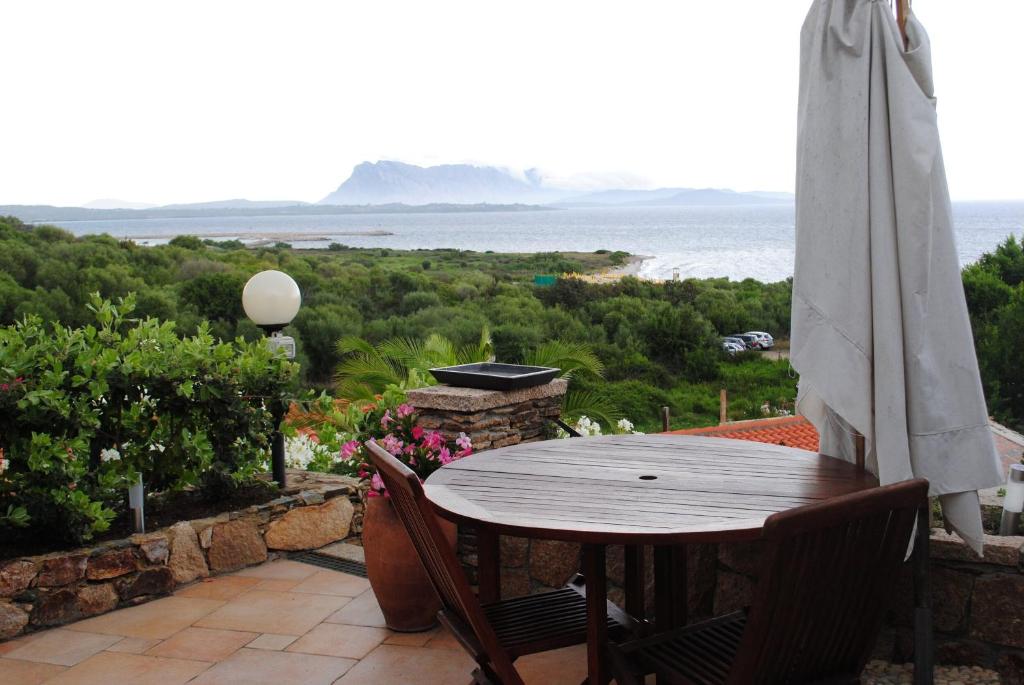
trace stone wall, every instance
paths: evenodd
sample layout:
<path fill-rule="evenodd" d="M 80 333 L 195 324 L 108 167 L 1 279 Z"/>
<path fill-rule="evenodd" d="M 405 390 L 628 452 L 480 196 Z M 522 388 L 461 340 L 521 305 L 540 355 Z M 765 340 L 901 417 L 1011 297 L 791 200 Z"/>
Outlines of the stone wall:
<path fill-rule="evenodd" d="M 454 439 L 461 431 L 471 438 L 475 451 L 490 449 L 543 439 L 551 429 L 550 420 L 560 418 L 562 400 L 568 385 L 567 380 L 557 379 L 547 384 L 513 391 L 496 391 L 438 385 L 409 391 L 406 400 L 418 411 L 417 425 L 428 430 L 439 430 L 449 439 Z"/>
<path fill-rule="evenodd" d="M 180 522 L 166 529 L 71 551 L 0 561 L 0 641 L 25 633 L 105 613 L 120 607 L 136 605 L 172 592 L 175 588 L 194 581 L 263 562 L 284 552 L 318 548 L 361 531 L 362 507 L 358 482 L 344 477 L 290 471 L 291 493 L 261 505 L 204 519 Z"/>

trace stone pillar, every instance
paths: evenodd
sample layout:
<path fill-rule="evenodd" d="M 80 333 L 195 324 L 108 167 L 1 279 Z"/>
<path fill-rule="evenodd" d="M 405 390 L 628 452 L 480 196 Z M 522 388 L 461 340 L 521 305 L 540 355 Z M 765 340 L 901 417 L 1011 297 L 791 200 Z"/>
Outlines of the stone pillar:
<path fill-rule="evenodd" d="M 562 401 L 569 381 L 556 379 L 547 384 L 518 390 L 506 391 L 486 390 L 439 385 L 408 391 L 406 400 L 416 409 L 419 416 L 417 424 L 426 430 L 439 430 L 449 439 L 454 439 L 461 432 L 466 433 L 472 441 L 475 451 L 495 448 L 544 439 L 548 420 L 560 418 Z"/>

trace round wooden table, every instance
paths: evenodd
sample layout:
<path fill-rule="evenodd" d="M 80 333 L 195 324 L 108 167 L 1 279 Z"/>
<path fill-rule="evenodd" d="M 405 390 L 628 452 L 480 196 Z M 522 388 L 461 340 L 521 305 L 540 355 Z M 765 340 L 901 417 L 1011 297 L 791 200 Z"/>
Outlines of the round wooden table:
<path fill-rule="evenodd" d="M 693 542 L 718 542 L 756 539 L 770 514 L 877 485 L 877 479 L 852 464 L 803 450 L 739 440 L 660 434 L 611 436 L 532 442 L 488 451 L 449 464 L 431 475 L 425 483 L 426 494 L 442 517 L 477 528 L 481 602 L 496 601 L 499 595 L 498 534 L 582 543 L 588 607 L 588 683 L 608 682 L 603 654 L 606 641 L 605 544 L 627 544 L 626 585 L 627 612 L 637 616 L 643 607 L 642 544 L 655 545 L 657 625 L 661 629 L 685 622 L 685 552 L 678 546 Z"/>

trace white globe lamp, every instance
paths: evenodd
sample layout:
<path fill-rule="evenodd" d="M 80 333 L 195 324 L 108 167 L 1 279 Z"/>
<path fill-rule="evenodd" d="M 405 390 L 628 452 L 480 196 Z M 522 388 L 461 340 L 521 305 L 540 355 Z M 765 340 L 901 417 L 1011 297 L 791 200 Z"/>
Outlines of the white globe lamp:
<path fill-rule="evenodd" d="M 269 333 L 282 329 L 292 321 L 298 312 L 301 305 L 301 293 L 297 283 L 288 275 L 278 270 L 267 270 L 256 274 L 250 278 L 244 287 L 242 295 L 243 308 L 249 319 Z"/>

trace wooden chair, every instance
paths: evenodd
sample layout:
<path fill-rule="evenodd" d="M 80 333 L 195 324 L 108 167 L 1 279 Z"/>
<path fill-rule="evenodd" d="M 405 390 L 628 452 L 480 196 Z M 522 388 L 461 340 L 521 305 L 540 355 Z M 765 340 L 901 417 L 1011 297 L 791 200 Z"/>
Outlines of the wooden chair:
<path fill-rule="evenodd" d="M 646 673 L 659 673 L 659 681 L 691 685 L 732 684 L 859 683 L 859 675 L 871 652 L 898 569 L 906 556 L 918 509 L 927 504 L 928 483 L 924 480 L 910 480 L 774 514 L 764 525 L 765 556 L 751 608 L 669 632 L 610 647 L 617 680 L 622 685 L 640 685 Z"/>
<path fill-rule="evenodd" d="M 366 443 L 372 461 L 387 488 L 391 501 L 410 536 L 442 604 L 438 618 L 450 630 L 479 666 L 472 674 L 473 683 L 484 685 L 523 685 L 523 680 L 512 663 L 519 656 L 556 649 L 586 642 L 587 613 L 583 577 L 577 575 L 562 589 L 481 605 L 473 593 L 454 553 L 439 527 L 432 507 L 416 474 L 371 440 Z M 632 627 L 632 622 L 620 609 L 608 603 L 608 625 L 610 634 L 622 636 L 625 629 Z"/>

